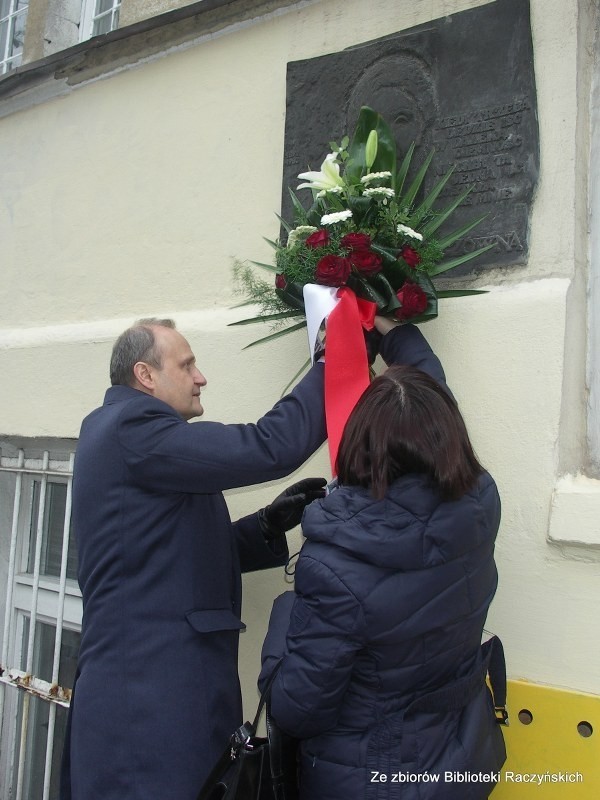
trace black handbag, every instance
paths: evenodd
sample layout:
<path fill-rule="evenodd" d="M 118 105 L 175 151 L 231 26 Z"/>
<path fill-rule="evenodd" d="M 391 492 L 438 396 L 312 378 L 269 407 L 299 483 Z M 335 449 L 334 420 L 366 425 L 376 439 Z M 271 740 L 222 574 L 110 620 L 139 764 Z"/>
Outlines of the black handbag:
<path fill-rule="evenodd" d="M 246 722 L 232 734 L 229 744 L 209 775 L 198 795 L 197 800 L 298 800 L 296 755 L 297 741 L 281 732 L 267 712 L 267 737 L 258 737 L 256 733 L 262 710 L 268 703 L 272 683 L 279 668 L 278 664 L 270 677 L 260 699 L 253 722 Z"/>

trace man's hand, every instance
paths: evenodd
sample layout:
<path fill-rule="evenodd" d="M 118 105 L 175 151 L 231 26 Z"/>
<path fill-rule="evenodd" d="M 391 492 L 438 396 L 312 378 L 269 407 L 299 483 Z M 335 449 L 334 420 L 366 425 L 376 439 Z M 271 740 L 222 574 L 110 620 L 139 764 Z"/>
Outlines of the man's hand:
<path fill-rule="evenodd" d="M 259 525 L 266 540 L 270 540 L 280 536 L 300 523 L 304 508 L 314 500 L 325 496 L 325 486 L 327 482 L 325 478 L 309 478 L 298 481 L 275 498 L 273 502 L 258 512 Z"/>

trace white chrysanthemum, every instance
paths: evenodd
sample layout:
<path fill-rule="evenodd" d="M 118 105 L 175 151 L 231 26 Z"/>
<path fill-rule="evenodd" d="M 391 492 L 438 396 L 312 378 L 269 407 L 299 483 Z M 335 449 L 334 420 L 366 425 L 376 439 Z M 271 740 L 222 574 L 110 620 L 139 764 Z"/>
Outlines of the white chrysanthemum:
<path fill-rule="evenodd" d="M 339 194 L 343 192 L 343 188 L 340 186 L 335 186 L 324 189 L 317 193 L 316 197 L 321 198 L 329 194 Z"/>
<path fill-rule="evenodd" d="M 342 210 L 344 211 L 330 213 L 325 215 L 321 217 L 321 225 L 327 225 L 332 224 L 350 219 L 352 216 L 352 210 Z"/>
<path fill-rule="evenodd" d="M 402 224 L 398 224 L 397 228 L 397 232 L 416 239 L 420 241 L 424 240 L 423 239 L 423 235 L 408 226 Z"/>
<path fill-rule="evenodd" d="M 381 171 L 367 174 L 361 178 L 361 183 L 366 184 L 371 182 L 375 180 L 381 180 L 391 178 L 391 172 L 387 171 Z"/>
<path fill-rule="evenodd" d="M 363 195 L 371 197 L 380 197 L 391 198 L 395 197 L 395 192 L 393 189 L 385 187 L 372 187 L 364 190 Z"/>
<path fill-rule="evenodd" d="M 289 232 L 288 236 L 287 245 L 288 249 L 293 246 L 300 238 L 304 238 L 317 230 L 317 228 L 313 226 L 307 225 L 302 225 L 304 226 L 299 226 Z"/>

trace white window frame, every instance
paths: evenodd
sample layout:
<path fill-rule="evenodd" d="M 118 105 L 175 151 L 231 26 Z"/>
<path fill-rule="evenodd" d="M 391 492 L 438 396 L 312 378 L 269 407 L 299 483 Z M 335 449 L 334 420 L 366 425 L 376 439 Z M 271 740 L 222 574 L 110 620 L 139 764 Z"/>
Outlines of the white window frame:
<path fill-rule="evenodd" d="M 66 578 L 70 536 L 71 489 L 74 452 L 72 442 L 60 447 L 61 455 L 53 457 L 49 449 L 28 458 L 29 447 L 17 449 L 11 446 L 0 451 L 0 478 L 11 482 L 10 493 L 14 492 L 8 558 L 2 646 L 0 657 L 0 719 L 2 746 L 0 757 L 0 796 L 23 800 L 28 768 L 28 723 L 35 710 L 34 702 L 49 702 L 43 785 L 43 800 L 48 800 L 49 796 L 57 706 L 68 707 L 71 687 L 60 687 L 58 681 L 63 630 L 80 631 L 82 607 L 80 590 L 75 580 Z M 46 531 L 48 485 L 55 483 L 67 485 L 59 576 L 44 575 L 41 567 L 43 538 Z M 54 627 L 54 647 L 50 682 L 34 674 L 33 668 L 38 660 L 38 622 Z M 38 485 L 36 518 L 32 519 L 34 508 L 34 483 Z M 4 522 L 10 517 L 10 509 L 3 509 Z M 23 635 L 28 620 L 28 636 Z"/>
<path fill-rule="evenodd" d="M 600 37 L 595 24 L 588 28 L 594 34 L 590 100 L 588 125 L 590 146 L 588 170 L 588 254 L 589 272 L 587 290 L 587 389 L 587 455 L 576 474 L 566 474 L 559 478 L 554 488 L 551 505 L 548 539 L 552 542 L 561 545 L 600 547 L 600 528 L 597 521 L 600 517 L 600 173 Z M 593 19 L 597 21 L 600 17 L 599 9 L 593 9 Z M 587 56 L 588 45 L 584 49 Z"/>
<path fill-rule="evenodd" d="M 589 221 L 589 258 L 590 270 L 588 296 L 589 326 L 588 371 L 589 394 L 588 399 L 588 444 L 590 452 L 590 461 L 595 477 L 600 477 L 600 177 L 597 172 L 600 168 L 600 110 L 597 105 L 600 101 L 600 35 L 596 34 L 590 113 L 591 136 L 589 182 L 589 200 L 590 204 Z"/>
<path fill-rule="evenodd" d="M 21 8 L 17 8 L 17 4 L 18 0 L 9 0 L 8 12 L 4 16 L 0 18 L 0 25 L 7 23 L 7 33 L 3 51 L 0 51 L 0 74 L 4 74 L 11 69 L 20 65 L 22 58 L 22 50 L 15 53 L 13 45 L 13 31 L 19 17 L 26 17 L 29 6 L 28 0 L 22 0 L 27 3 Z"/>
<path fill-rule="evenodd" d="M 111 23 L 110 30 L 115 30 L 118 26 L 119 13 L 121 5 L 121 0 L 112 0 L 112 4 L 110 8 L 103 12 L 97 13 L 98 0 L 83 0 L 80 27 L 80 41 L 85 41 L 98 34 L 93 31 L 97 22 L 110 15 L 111 17 Z"/>

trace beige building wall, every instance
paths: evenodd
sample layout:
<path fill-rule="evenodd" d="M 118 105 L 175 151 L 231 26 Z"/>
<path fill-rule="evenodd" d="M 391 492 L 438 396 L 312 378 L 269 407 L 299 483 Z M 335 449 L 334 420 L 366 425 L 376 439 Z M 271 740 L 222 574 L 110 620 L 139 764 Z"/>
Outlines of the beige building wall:
<path fill-rule="evenodd" d="M 310 0 L 296 3 L 182 45 L 72 85 L 60 80 L 0 102 L 0 150 L 3 165 L 0 183 L 0 433 L 8 435 L 76 437 L 82 417 L 103 400 L 112 341 L 136 316 L 172 315 L 189 338 L 208 381 L 204 403 L 207 419 L 251 422 L 270 407 L 307 355 L 303 333 L 241 352 L 259 329 L 227 327 L 248 312 L 233 308 L 232 259 L 268 260 L 271 251 L 262 238 L 277 236 L 285 120 L 286 62 L 332 52 L 481 4 L 476 0 L 430 0 L 405 4 L 392 0 Z M 422 329 L 440 356 L 465 415 L 480 458 L 496 477 L 503 500 L 503 519 L 497 546 L 500 583 L 487 626 L 504 640 L 510 677 L 600 694 L 600 656 L 593 611 L 600 604 L 600 490 L 596 481 L 582 474 L 586 465 L 587 225 L 588 110 L 596 4 L 589 0 L 531 0 L 541 147 L 540 177 L 532 215 L 529 262 L 524 268 L 490 271 L 479 281 L 490 293 L 478 297 L 442 301 L 440 317 Z M 246 575 L 241 670 L 248 709 L 253 707 L 260 649 L 273 597 L 288 587 L 281 572 Z M 267 502 L 292 479 L 227 495 L 234 518 Z M 329 474 L 324 447 L 298 475 Z"/>

